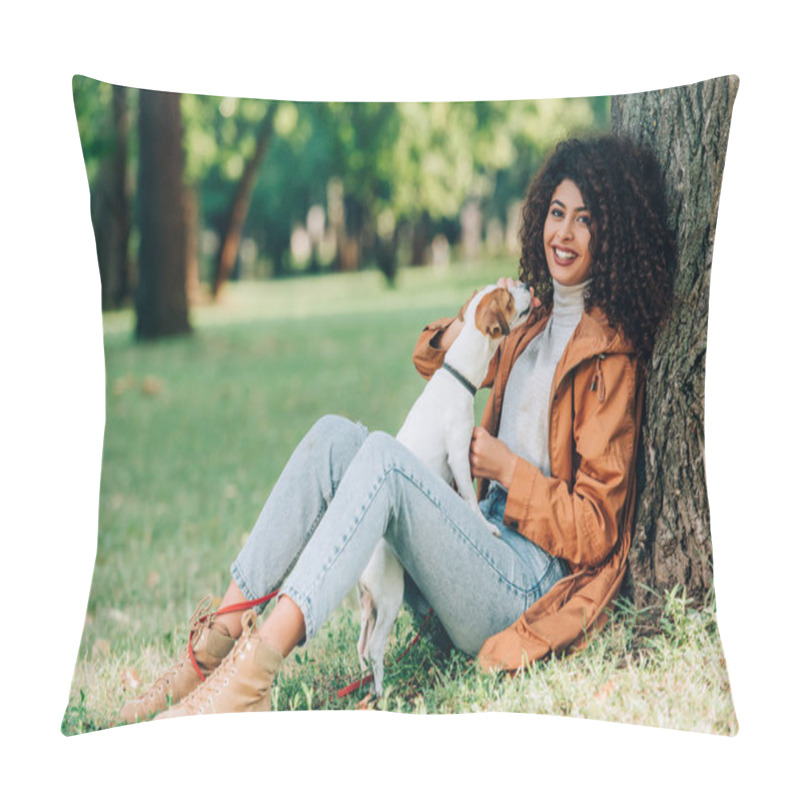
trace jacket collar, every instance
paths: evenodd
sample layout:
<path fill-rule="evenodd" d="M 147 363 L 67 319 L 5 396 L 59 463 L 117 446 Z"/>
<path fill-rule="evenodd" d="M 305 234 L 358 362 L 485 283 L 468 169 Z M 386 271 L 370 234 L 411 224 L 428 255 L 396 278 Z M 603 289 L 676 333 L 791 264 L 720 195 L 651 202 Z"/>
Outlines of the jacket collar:
<path fill-rule="evenodd" d="M 608 354 L 623 353 L 632 354 L 634 350 L 632 343 L 620 330 L 611 326 L 605 314 L 598 307 L 584 311 L 579 322 L 565 348 L 562 359 L 564 371 L 574 368 L 578 363 L 601 353 Z M 542 331 L 553 313 L 549 309 L 532 316 L 528 323 L 516 330 L 517 335 L 509 343 L 513 360 L 517 357 L 532 339 Z"/>
<path fill-rule="evenodd" d="M 581 363 L 601 355 L 620 353 L 632 354 L 635 350 L 629 339 L 609 324 L 606 315 L 596 307 L 585 311 L 568 342 L 556 367 L 551 390 L 551 400 L 556 388 L 567 375 Z M 538 308 L 532 312 L 527 322 L 513 331 L 506 339 L 500 354 L 500 380 L 495 382 L 495 390 L 492 394 L 491 411 L 491 428 L 494 435 L 499 428 L 502 400 L 510 371 L 515 361 L 532 339 L 544 329 L 551 315 L 551 309 Z"/>
<path fill-rule="evenodd" d="M 620 353 L 631 354 L 635 351 L 629 339 L 617 329 L 610 325 L 605 314 L 597 308 L 584 310 L 582 317 L 568 342 L 556 367 L 551 390 L 551 401 L 552 394 L 566 376 L 581 363 L 599 356 Z M 507 338 L 505 350 L 501 357 L 505 365 L 505 374 L 506 380 L 513 364 L 531 340 L 543 330 L 552 314 L 550 309 L 537 309 L 526 324 L 518 328 Z M 503 380 L 493 406 L 493 418 L 495 426 L 499 425 L 499 404 L 506 388 Z"/>

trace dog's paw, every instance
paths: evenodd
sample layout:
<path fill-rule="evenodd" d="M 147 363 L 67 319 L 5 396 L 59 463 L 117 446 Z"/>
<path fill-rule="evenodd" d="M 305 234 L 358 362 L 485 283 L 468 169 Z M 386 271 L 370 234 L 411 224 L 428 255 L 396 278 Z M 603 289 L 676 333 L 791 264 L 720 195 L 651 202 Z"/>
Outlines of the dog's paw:
<path fill-rule="evenodd" d="M 368 694 L 357 703 L 356 708 L 359 710 L 371 710 L 376 708 L 377 703 L 377 699 L 372 692 Z"/>

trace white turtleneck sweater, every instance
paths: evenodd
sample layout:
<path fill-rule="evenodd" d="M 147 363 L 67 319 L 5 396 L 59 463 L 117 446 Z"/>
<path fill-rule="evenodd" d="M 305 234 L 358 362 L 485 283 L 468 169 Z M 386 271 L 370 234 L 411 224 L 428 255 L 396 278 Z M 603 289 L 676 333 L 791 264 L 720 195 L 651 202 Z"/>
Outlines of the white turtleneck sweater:
<path fill-rule="evenodd" d="M 557 364 L 581 317 L 584 307 L 584 296 L 591 279 L 574 286 L 566 286 L 554 281 L 553 312 L 546 326 L 527 346 L 512 367 L 504 395 L 498 438 L 506 444 L 510 450 L 539 468 L 543 475 L 551 476 L 548 444 L 549 434 L 549 405 L 551 388 Z"/>

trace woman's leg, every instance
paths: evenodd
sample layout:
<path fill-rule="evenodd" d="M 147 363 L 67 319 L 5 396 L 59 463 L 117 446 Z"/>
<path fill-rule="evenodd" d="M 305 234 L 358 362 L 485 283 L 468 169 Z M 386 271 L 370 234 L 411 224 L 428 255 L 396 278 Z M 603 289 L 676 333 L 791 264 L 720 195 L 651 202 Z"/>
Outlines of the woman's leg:
<path fill-rule="evenodd" d="M 232 580 L 224 600 L 254 600 L 276 590 L 294 565 L 325 514 L 351 461 L 367 437 L 368 431 L 364 426 L 341 417 L 325 416 L 314 425 L 295 449 L 272 490 L 246 542 L 231 567 Z M 241 621 L 232 616 L 226 623 L 236 636 L 241 630 Z M 256 610 L 260 613 L 266 604 L 261 604 Z"/>
<path fill-rule="evenodd" d="M 286 655 L 305 638 L 304 618 L 298 607 L 290 598 L 282 596 L 269 616 L 270 624 L 269 630 L 262 628 L 261 634 L 265 641 Z M 249 602 L 242 592 L 235 580 L 232 579 L 220 604 L 223 613 L 216 612 L 213 626 L 235 640 L 242 634 L 243 628 L 242 621 L 245 611 L 223 612 L 226 607 L 245 605 Z"/>
<path fill-rule="evenodd" d="M 469 654 L 476 653 L 485 639 L 514 622 L 550 581 L 555 583 L 558 561 L 541 552 L 541 559 L 530 560 L 522 543 L 495 537 L 486 525 L 452 489 L 391 436 L 383 433 L 370 434 L 349 464 L 323 514 L 315 521 L 296 563 L 282 582 L 279 603 L 255 636 L 255 614 L 250 610 L 244 620 L 247 633 L 212 676 L 180 705 L 161 716 L 269 709 L 269 692 L 281 659 L 305 637 L 310 639 L 356 583 L 381 538 L 384 534 L 418 587 L 425 593 L 454 643 Z M 235 575 L 253 575 L 263 567 L 240 557 Z M 250 548 L 250 556 L 268 557 L 272 548 Z"/>
<path fill-rule="evenodd" d="M 231 568 L 232 578 L 220 604 L 222 608 L 254 600 L 275 590 L 308 541 L 336 491 L 337 486 L 349 464 L 368 434 L 364 426 L 339 416 L 327 415 L 316 422 L 295 449 L 268 498 L 244 546 Z M 227 614 L 217 614 L 217 621 L 227 629 L 232 637 L 238 638 L 242 631 L 242 610 Z M 256 608 L 260 612 L 265 607 L 262 603 Z"/>
<path fill-rule="evenodd" d="M 221 603 L 222 608 L 263 597 L 277 588 L 315 529 L 348 465 L 367 435 L 365 427 L 340 417 L 325 416 L 315 424 L 297 447 L 283 471 L 232 570 L 233 576 Z M 179 660 L 140 695 L 126 702 L 119 714 L 121 720 L 128 722 L 150 718 L 170 702 L 179 702 L 216 669 L 242 632 L 243 611 L 219 614 L 212 614 L 207 603 L 201 603 L 192 620 L 189 647 L 184 649 Z M 274 624 L 286 617 L 284 602 Z"/>
<path fill-rule="evenodd" d="M 358 580 L 380 538 L 385 535 L 407 572 L 433 607 L 456 647 L 475 655 L 487 637 L 511 625 L 534 600 L 564 574 L 563 565 L 515 533 L 505 530 L 503 538 L 495 537 L 453 489 L 418 460 L 407 448 L 385 433 L 371 433 L 350 463 L 326 512 L 295 565 L 282 584 L 281 595 L 292 599 L 302 613 L 306 637 L 311 638 Z M 262 626 L 262 637 L 269 638 L 270 618 Z"/>

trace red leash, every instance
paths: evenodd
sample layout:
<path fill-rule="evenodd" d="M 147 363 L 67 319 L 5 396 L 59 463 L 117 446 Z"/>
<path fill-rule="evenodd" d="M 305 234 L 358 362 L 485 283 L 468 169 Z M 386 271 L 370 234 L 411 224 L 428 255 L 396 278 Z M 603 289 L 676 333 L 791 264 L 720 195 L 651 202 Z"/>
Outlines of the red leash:
<path fill-rule="evenodd" d="M 195 670 L 203 682 L 207 679 L 203 674 L 197 663 L 192 646 L 192 637 L 197 627 L 208 619 L 225 614 L 237 611 L 245 611 L 270 600 L 278 594 L 277 590 L 269 594 L 251 601 L 247 601 L 230 605 L 216 610 L 200 616 L 190 632 L 188 649 L 190 660 Z"/>
<path fill-rule="evenodd" d="M 237 611 L 244 611 L 268 602 L 278 594 L 277 590 L 269 594 L 251 601 L 247 601 L 220 608 L 215 611 L 200 616 L 190 632 L 188 650 L 191 663 L 203 682 L 207 679 L 197 664 L 192 645 L 192 637 L 197 627 L 208 619 Z M 336 691 L 331 697 L 343 698 L 358 689 L 373 682 L 375 676 L 371 673 Z M 399 663 L 418 641 L 433 613 L 434 608 L 430 607 L 417 633 L 405 650 L 396 659 L 395 663 Z"/>
<path fill-rule="evenodd" d="M 342 688 L 335 692 L 335 696 L 339 699 L 344 697 L 363 686 L 370 684 L 374 681 L 374 675 L 371 673 L 362 678 Z M 411 642 L 395 661 L 398 664 L 418 641 L 433 612 L 433 608 L 430 607 L 416 635 Z"/>

